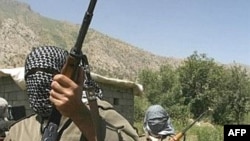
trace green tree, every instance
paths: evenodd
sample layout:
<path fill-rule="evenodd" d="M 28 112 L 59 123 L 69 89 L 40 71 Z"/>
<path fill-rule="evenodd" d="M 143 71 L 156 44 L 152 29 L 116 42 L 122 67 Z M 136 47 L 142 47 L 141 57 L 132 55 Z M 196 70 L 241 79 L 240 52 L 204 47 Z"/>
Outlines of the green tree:
<path fill-rule="evenodd" d="M 189 114 L 189 111 L 187 107 L 183 105 L 184 99 L 182 96 L 181 91 L 180 92 L 181 88 L 179 81 L 179 75 L 177 71 L 172 66 L 168 65 L 164 65 L 160 67 L 160 69 L 159 73 L 161 80 L 161 94 L 160 99 L 161 99 L 158 103 L 164 107 L 168 112 L 170 116 L 174 119 L 176 119 L 182 123 L 183 124 L 187 122 L 186 118 Z"/>
<path fill-rule="evenodd" d="M 230 99 L 229 104 L 231 113 L 234 120 L 237 124 L 240 124 L 246 114 L 249 112 L 248 105 L 247 105 L 249 101 L 248 102 L 248 97 L 250 94 L 249 88 L 250 82 L 250 80 L 247 74 L 247 71 L 240 66 L 235 64 L 231 67 L 230 72 L 229 83 L 227 84 L 228 88 L 231 92 L 229 97 Z"/>
<path fill-rule="evenodd" d="M 219 92 L 218 91 L 220 88 L 221 80 L 222 82 L 221 74 L 223 71 L 223 67 L 216 64 L 212 58 L 208 58 L 205 54 L 200 54 L 200 55 L 195 51 L 191 56 L 187 58 L 187 59 L 182 66 L 178 68 L 179 74 L 179 80 L 181 85 L 182 95 L 184 98 L 184 105 L 188 105 L 190 108 L 191 113 L 195 116 L 193 117 L 196 118 L 202 113 L 210 107 L 214 107 L 213 106 L 216 101 L 216 97 Z"/>
<path fill-rule="evenodd" d="M 160 99 L 161 90 L 160 85 L 161 87 L 161 81 L 158 73 L 156 72 L 150 71 L 152 70 L 144 69 L 146 70 L 142 70 L 139 75 L 139 83 L 143 85 L 144 89 L 145 96 L 146 96 L 148 100 L 151 104 L 153 103 L 157 103 Z"/>
<path fill-rule="evenodd" d="M 138 130 L 139 134 L 143 134 L 144 133 L 143 128 L 143 122 L 145 114 L 145 112 L 149 106 L 150 105 L 146 97 L 144 96 L 140 97 L 135 97 L 134 102 L 135 103 L 134 108 L 134 118 L 135 126 Z"/>
<path fill-rule="evenodd" d="M 183 98 L 181 94 L 179 81 L 178 80 L 178 74 L 175 69 L 171 65 L 167 64 L 161 66 L 159 71 L 153 72 L 149 70 L 144 70 L 140 73 L 139 77 L 139 81 L 144 87 L 144 91 L 147 98 L 150 104 L 159 104 L 164 107 L 171 116 L 173 118 L 175 118 L 184 122 L 188 114 L 188 112 L 187 107 L 182 104 L 184 99 Z"/>
<path fill-rule="evenodd" d="M 240 66 L 236 64 L 233 64 L 231 68 L 225 69 L 223 76 L 222 74 L 224 81 L 220 84 L 221 88 L 220 91 L 219 96 L 217 96 L 214 113 L 213 115 L 213 119 L 215 123 L 220 124 L 236 123 L 238 124 L 243 123 L 244 116 L 249 112 L 249 98 L 248 100 L 250 93 L 250 81 L 246 69 L 244 69 Z"/>
<path fill-rule="evenodd" d="M 140 83 L 144 86 L 144 90 L 149 102 L 152 104 L 159 104 L 163 106 L 164 107 L 168 107 L 175 104 L 176 102 L 174 98 L 176 96 L 177 96 L 180 91 L 179 91 L 177 75 L 173 67 L 167 64 L 162 66 L 161 66 L 159 71 L 151 72 L 153 71 L 148 70 L 144 70 L 140 73 L 139 78 Z"/>

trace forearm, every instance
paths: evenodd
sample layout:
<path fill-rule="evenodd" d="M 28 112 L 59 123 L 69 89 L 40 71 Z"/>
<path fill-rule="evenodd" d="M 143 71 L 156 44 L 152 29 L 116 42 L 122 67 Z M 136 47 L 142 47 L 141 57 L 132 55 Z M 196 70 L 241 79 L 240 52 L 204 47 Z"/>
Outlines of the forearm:
<path fill-rule="evenodd" d="M 94 125 L 93 120 L 91 116 L 91 115 L 90 111 L 85 109 L 86 110 L 79 110 L 79 113 L 76 115 L 70 118 L 72 119 L 72 120 L 77 126 L 83 134 L 87 139 L 89 141 L 97 141 L 97 134 L 96 134 Z M 87 107 L 82 107 L 85 108 Z"/>

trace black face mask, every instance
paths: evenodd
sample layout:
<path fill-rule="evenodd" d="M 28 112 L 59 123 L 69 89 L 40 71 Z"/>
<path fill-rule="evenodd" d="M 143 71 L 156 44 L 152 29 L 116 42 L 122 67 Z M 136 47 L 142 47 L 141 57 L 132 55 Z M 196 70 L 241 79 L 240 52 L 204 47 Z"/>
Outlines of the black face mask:
<path fill-rule="evenodd" d="M 49 92 L 51 89 L 51 84 L 53 75 L 52 74 L 40 71 L 38 71 L 33 74 L 28 75 L 26 78 L 26 82 L 28 95 L 31 108 L 35 111 L 34 112 L 45 118 L 49 116 L 52 110 L 52 105 L 49 99 Z"/>
<path fill-rule="evenodd" d="M 165 129 L 167 126 L 167 118 L 165 118 L 158 121 L 156 120 L 150 121 L 149 119 L 148 124 L 148 125 L 151 130 L 152 133 L 156 135 L 161 131 Z"/>

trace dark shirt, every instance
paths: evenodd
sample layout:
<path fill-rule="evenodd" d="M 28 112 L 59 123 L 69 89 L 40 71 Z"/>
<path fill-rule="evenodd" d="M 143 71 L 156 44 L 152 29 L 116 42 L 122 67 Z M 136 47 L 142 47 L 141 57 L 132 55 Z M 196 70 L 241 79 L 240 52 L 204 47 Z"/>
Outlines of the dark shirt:
<path fill-rule="evenodd" d="M 0 137 L 5 137 L 5 132 L 9 130 L 9 126 L 13 123 L 15 122 L 13 121 L 7 121 L 3 119 L 0 119 Z"/>

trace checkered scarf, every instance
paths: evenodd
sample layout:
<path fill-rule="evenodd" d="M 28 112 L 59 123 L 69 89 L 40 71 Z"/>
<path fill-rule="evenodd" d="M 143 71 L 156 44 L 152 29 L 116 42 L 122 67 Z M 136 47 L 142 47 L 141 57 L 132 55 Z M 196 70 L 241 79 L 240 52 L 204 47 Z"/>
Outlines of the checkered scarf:
<path fill-rule="evenodd" d="M 25 78 L 27 90 L 28 95 L 31 108 L 35 111 L 33 112 L 35 112 L 43 117 L 48 117 L 50 114 L 52 110 L 52 105 L 49 100 L 49 91 L 51 90 L 51 86 L 50 85 L 52 81 L 52 79 L 54 75 L 59 73 L 63 66 L 66 60 L 68 53 L 67 51 L 57 47 L 53 46 L 41 46 L 33 49 L 28 55 L 25 61 Z"/>

